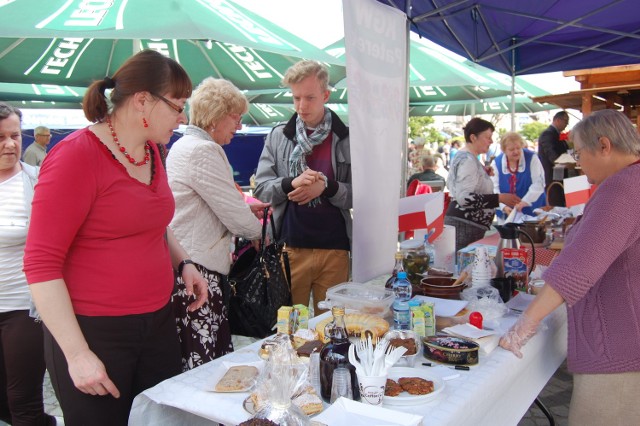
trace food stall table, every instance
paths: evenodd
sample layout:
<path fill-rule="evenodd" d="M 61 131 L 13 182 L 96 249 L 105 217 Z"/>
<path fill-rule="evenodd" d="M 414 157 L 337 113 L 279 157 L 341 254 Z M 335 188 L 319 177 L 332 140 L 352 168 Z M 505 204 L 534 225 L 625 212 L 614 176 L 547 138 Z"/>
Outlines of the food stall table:
<path fill-rule="evenodd" d="M 537 333 L 523 349 L 524 359 L 519 359 L 509 352 L 498 347 L 488 355 L 481 354 L 479 364 L 471 367 L 470 371 L 459 371 L 459 377 L 445 382 L 445 388 L 433 401 L 421 405 L 397 407 L 389 406 L 384 407 L 423 416 L 423 425 L 515 425 L 521 419 L 547 382 L 566 357 L 567 343 L 566 310 L 563 304 L 544 320 L 545 327 Z M 244 348 L 165 381 L 139 394 L 134 401 L 128 425 L 211 425 L 211 421 L 234 426 L 251 417 L 242 407 L 248 393 L 217 393 L 212 391 L 225 362 L 238 363 L 248 363 L 260 360 L 258 353 L 261 342 L 256 342 Z M 505 331 L 518 317 L 514 314 L 508 314 L 499 320 L 497 331 Z M 330 314 L 326 313 L 310 320 L 310 328 Z M 419 360 L 416 368 L 427 369 Z M 344 424 L 349 425 L 349 419 L 345 416 Z"/>

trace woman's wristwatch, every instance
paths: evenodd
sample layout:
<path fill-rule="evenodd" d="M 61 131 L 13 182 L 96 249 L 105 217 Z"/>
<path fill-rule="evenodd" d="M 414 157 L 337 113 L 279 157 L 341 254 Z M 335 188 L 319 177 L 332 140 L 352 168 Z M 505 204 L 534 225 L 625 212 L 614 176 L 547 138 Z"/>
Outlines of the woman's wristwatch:
<path fill-rule="evenodd" d="M 183 268 L 184 270 L 185 265 L 190 264 L 195 265 L 195 261 L 194 263 L 191 259 L 185 259 L 181 261 L 178 266 L 178 276 L 182 276 Z"/>

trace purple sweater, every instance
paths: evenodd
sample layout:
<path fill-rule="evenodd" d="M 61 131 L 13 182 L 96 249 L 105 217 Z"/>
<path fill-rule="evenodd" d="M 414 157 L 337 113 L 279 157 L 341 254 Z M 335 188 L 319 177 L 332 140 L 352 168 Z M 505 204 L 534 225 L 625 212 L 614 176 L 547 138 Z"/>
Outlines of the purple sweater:
<path fill-rule="evenodd" d="M 587 204 L 583 216 L 577 221 L 566 237 L 564 249 L 542 276 L 566 301 L 568 316 L 568 369 L 574 373 L 615 373 L 640 370 L 640 217 L 637 213 L 637 206 L 640 199 L 640 164 L 635 164 L 606 179 L 599 187 Z"/>

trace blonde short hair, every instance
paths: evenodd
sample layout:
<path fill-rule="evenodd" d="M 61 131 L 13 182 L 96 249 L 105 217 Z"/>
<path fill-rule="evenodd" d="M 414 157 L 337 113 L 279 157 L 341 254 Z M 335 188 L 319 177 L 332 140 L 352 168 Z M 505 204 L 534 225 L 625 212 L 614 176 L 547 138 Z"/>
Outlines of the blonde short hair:
<path fill-rule="evenodd" d="M 519 144 L 521 149 L 525 147 L 525 143 L 521 135 L 516 132 L 508 132 L 503 135 L 503 136 L 500 141 L 500 145 L 502 152 L 506 152 L 506 147 L 508 143 L 512 143 L 514 142 Z"/>
<path fill-rule="evenodd" d="M 226 116 L 230 114 L 244 114 L 248 111 L 249 105 L 247 98 L 237 87 L 227 80 L 208 77 L 197 86 L 189 100 L 190 110 L 190 124 L 205 129 L 216 124 Z"/>
<path fill-rule="evenodd" d="M 310 76 L 316 76 L 321 84 L 322 90 L 329 90 L 329 74 L 326 66 L 317 61 L 309 60 L 302 60 L 289 67 L 285 74 L 284 78 L 282 80 L 282 84 L 287 87 L 289 87 L 293 84 L 301 82 L 304 79 Z"/>

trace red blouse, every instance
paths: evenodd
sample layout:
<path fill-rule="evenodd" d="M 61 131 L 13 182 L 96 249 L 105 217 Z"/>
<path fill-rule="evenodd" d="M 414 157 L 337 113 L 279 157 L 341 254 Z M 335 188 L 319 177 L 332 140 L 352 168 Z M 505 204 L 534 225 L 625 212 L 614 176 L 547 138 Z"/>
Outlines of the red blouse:
<path fill-rule="evenodd" d="M 152 312 L 159 309 L 168 303 L 173 286 L 173 275 L 169 251 L 164 235 L 174 213 L 175 203 L 155 144 L 151 144 L 154 170 L 151 184 L 147 185 L 131 177 L 97 136 L 87 128 L 75 132 L 54 147 L 43 164 L 35 190 L 31 222 L 25 249 L 24 268 L 29 284 L 63 278 L 68 289 L 75 313 L 90 316 L 116 316 Z"/>

